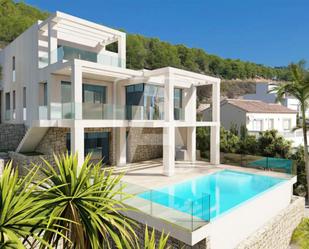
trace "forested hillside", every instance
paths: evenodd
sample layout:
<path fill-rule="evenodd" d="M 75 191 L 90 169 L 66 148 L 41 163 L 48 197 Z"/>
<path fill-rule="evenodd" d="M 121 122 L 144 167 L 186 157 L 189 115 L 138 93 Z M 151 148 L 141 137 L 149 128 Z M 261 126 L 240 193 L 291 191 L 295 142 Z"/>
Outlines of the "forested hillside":
<path fill-rule="evenodd" d="M 276 68 L 264 66 L 249 62 L 244 62 L 239 60 L 225 59 L 206 53 L 203 49 L 195 48 L 189 48 L 184 45 L 174 45 L 160 40 L 156 38 L 148 38 L 141 35 L 133 34 L 127 34 L 127 67 L 134 69 L 153 69 L 161 67 L 170 66 L 207 74 L 220 77 L 225 80 L 240 79 L 244 80 L 251 79 L 289 80 L 290 76 L 289 72 L 286 67 Z M 39 19 L 45 19 L 49 14 L 22 2 L 17 3 L 12 0 L 0 0 L 0 43 L 4 45 L 12 41 L 29 26 Z"/>

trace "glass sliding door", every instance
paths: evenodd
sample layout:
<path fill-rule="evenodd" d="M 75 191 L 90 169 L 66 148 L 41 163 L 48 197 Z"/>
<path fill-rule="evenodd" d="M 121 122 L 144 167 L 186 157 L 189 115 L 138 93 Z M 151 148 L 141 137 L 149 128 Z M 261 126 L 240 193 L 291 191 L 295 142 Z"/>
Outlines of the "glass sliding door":
<path fill-rule="evenodd" d="M 106 109 L 104 105 L 106 102 L 106 86 L 83 84 L 83 118 L 86 119 L 106 119 L 110 118 L 109 115 L 110 117 L 108 110 L 104 110 Z"/>
<path fill-rule="evenodd" d="M 85 156 L 90 153 L 91 153 L 91 160 L 98 162 L 98 161 L 102 160 L 104 164 L 109 164 L 109 136 L 110 138 L 109 132 L 88 132 L 90 133 L 85 133 Z"/>

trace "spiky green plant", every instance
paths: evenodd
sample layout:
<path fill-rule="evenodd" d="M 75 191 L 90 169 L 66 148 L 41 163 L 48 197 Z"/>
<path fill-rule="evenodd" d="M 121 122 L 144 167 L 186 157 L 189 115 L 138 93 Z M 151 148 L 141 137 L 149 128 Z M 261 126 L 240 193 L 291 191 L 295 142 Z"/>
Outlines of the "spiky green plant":
<path fill-rule="evenodd" d="M 166 246 L 169 235 L 164 235 L 164 230 L 161 234 L 161 236 L 158 242 L 158 244 L 156 244 L 155 232 L 154 228 L 149 238 L 149 235 L 148 228 L 146 225 L 145 234 L 144 249 L 166 249 L 171 247 Z"/>
<path fill-rule="evenodd" d="M 38 242 L 46 247 L 50 247 L 40 236 L 41 232 L 46 229 L 46 216 L 42 213 L 43 207 L 39 197 L 33 194 L 33 193 L 41 182 L 37 184 L 32 183 L 38 169 L 34 168 L 24 177 L 19 179 L 18 175 L 18 171 L 13 168 L 12 163 L 8 163 L 5 167 L 2 175 L 0 178 L 0 248 L 25 248 L 25 246 L 32 248 Z"/>
<path fill-rule="evenodd" d="M 63 247 L 67 248 L 71 247 L 79 249 L 95 248 L 111 248 L 113 244 L 118 248 L 130 248 L 135 246 L 135 234 L 131 226 L 132 222 L 122 215 L 120 211 L 126 209 L 117 197 L 125 195 L 119 185 L 120 180 L 122 176 L 113 176 L 111 171 L 102 170 L 102 163 L 94 164 L 90 162 L 90 154 L 86 157 L 83 164 L 79 167 L 77 155 L 66 155 L 59 157 L 55 156 L 55 168 L 50 163 L 44 160 L 44 167 L 41 167 L 42 173 L 48 179 L 40 185 L 41 189 L 40 197 L 46 204 L 45 209 L 50 217 L 48 223 L 50 227 L 54 227 L 57 230 L 58 234 L 52 231 L 45 231 L 43 238 L 55 247 L 59 246 L 62 242 Z M 67 236 L 70 242 L 63 240 L 59 234 Z M 62 219 L 55 219 L 52 217 L 58 217 Z"/>
<path fill-rule="evenodd" d="M 293 81 L 285 83 L 280 84 L 274 87 L 271 92 L 276 92 L 278 101 L 282 101 L 285 95 L 290 95 L 294 97 L 299 101 L 302 115 L 302 124 L 304 143 L 304 156 L 306 167 L 306 174 L 307 182 L 309 183 L 309 160 L 308 149 L 307 132 L 306 115 L 306 111 L 309 106 L 309 73 L 304 67 L 304 62 L 300 62 L 299 64 L 291 64 L 290 66 L 291 74 L 292 72 Z M 309 184 L 307 185 L 307 200 L 309 197 Z"/>

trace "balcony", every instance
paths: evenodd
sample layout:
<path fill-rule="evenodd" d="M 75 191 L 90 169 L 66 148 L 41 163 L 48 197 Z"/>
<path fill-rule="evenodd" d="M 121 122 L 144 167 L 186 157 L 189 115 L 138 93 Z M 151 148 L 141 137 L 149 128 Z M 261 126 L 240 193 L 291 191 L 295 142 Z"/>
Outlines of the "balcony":
<path fill-rule="evenodd" d="M 97 120 L 164 120 L 164 111 L 160 108 L 149 107 L 139 106 L 120 106 L 111 104 L 89 103 L 75 104 L 77 103 L 51 103 L 50 108 L 48 106 L 39 106 L 38 111 L 39 116 L 39 120 L 51 120 L 70 119 Z M 49 108 L 51 113 L 49 115 Z"/>
<path fill-rule="evenodd" d="M 108 51 L 107 50 L 105 54 L 97 54 L 97 53 L 76 48 L 65 46 L 61 46 L 51 53 L 51 61 L 55 62 L 62 61 L 67 61 L 75 59 L 78 59 L 92 62 L 97 63 L 108 66 L 119 67 L 125 67 L 126 61 L 127 60 L 119 58 L 117 53 L 113 53 Z M 48 55 L 46 52 L 45 54 L 39 57 L 39 68 L 43 68 L 47 66 L 48 64 Z"/>

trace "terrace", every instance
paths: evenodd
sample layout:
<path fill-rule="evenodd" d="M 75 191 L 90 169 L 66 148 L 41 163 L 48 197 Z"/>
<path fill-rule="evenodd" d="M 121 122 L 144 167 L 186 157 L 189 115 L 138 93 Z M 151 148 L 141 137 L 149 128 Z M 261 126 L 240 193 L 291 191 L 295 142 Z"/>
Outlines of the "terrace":
<path fill-rule="evenodd" d="M 175 162 L 175 175 L 168 177 L 162 175 L 162 159 L 129 164 L 124 170 L 130 169 L 123 178 L 122 187 L 133 197 L 123 202 L 135 210 L 126 212 L 127 216 L 132 218 L 141 223 L 147 224 L 155 228 L 160 231 L 169 231 L 171 236 L 189 245 L 194 245 L 200 241 L 210 236 L 212 239 L 212 245 L 216 248 L 232 248 L 226 245 L 236 245 L 250 235 L 254 230 L 259 228 L 272 217 L 291 203 L 292 197 L 291 192 L 292 186 L 296 181 L 296 177 L 286 173 L 267 170 L 261 170 L 262 166 L 258 164 L 259 169 L 255 168 L 233 166 L 229 165 L 222 165 L 216 166 L 204 161 L 196 161 L 195 163 L 183 162 Z M 211 214 L 214 210 L 213 200 L 225 196 L 224 191 L 220 187 L 215 191 L 216 197 L 210 195 L 214 194 L 206 191 L 202 196 L 197 199 L 191 199 L 184 196 L 180 196 L 175 193 L 173 188 L 166 191 L 161 190 L 192 180 L 209 176 L 216 173 L 226 171 L 240 172 L 240 174 L 267 177 L 274 179 L 284 179 L 282 183 L 269 188 L 215 217 Z M 249 183 L 247 178 L 242 179 L 237 178 L 236 187 L 240 192 L 243 187 L 242 183 Z M 225 231 L 225 242 L 220 238 L 219 231 Z M 193 183 L 190 188 L 189 192 L 194 192 L 197 190 Z M 237 222 L 239 227 L 232 229 L 230 228 Z M 237 194 L 231 189 L 229 195 Z M 166 203 L 158 201 L 158 199 L 164 199 Z M 271 201 L 276 197 L 276 205 Z M 250 226 L 248 227 L 248 220 L 250 220 Z"/>

